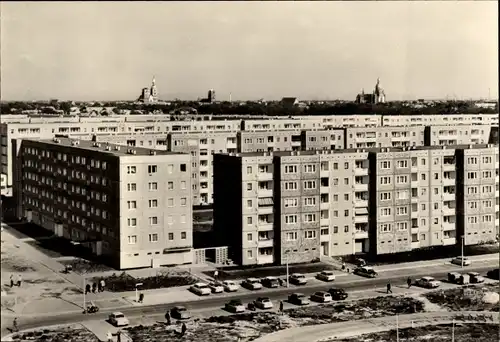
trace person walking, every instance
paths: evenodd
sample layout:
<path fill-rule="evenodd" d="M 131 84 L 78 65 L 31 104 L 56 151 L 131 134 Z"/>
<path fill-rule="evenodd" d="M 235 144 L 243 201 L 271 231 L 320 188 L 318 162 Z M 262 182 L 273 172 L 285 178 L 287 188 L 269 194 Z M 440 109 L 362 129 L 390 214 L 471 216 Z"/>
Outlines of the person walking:
<path fill-rule="evenodd" d="M 92 285 L 92 293 L 96 293 L 97 291 L 97 285 L 98 284 L 94 283 Z"/>
<path fill-rule="evenodd" d="M 280 301 L 279 309 L 280 313 L 283 313 L 284 307 L 283 301 Z"/>
<path fill-rule="evenodd" d="M 408 289 L 411 287 L 412 283 L 412 281 L 410 277 L 408 277 L 407 281 Z"/>
<path fill-rule="evenodd" d="M 12 274 L 10 277 L 10 287 L 12 288 L 14 285 L 14 279 Z"/>
<path fill-rule="evenodd" d="M 181 333 L 181 337 L 184 336 L 187 330 L 186 324 L 184 323 L 182 323 Z"/>
<path fill-rule="evenodd" d="M 345 271 L 346 267 L 346 265 L 344 261 L 342 264 L 342 271 Z"/>
<path fill-rule="evenodd" d="M 144 295 L 145 294 L 141 293 L 139 295 L 139 303 L 143 304 L 141 303 L 143 303 Z"/>
<path fill-rule="evenodd" d="M 101 292 L 104 292 L 105 286 L 105 282 L 103 278 L 102 280 L 101 278 L 100 283 Z"/>
<path fill-rule="evenodd" d="M 20 287 L 21 287 L 22 279 L 22 277 L 19 273 L 17 280 L 17 286 Z"/>
<path fill-rule="evenodd" d="M 86 294 L 90 293 L 91 289 L 91 288 L 90 284 L 86 284 L 85 289 L 85 294 Z"/>
<path fill-rule="evenodd" d="M 214 281 L 217 281 L 218 279 L 218 274 L 219 276 L 218 270 L 215 270 L 214 273 Z"/>
<path fill-rule="evenodd" d="M 13 321 L 13 329 L 16 333 L 17 332 L 19 331 L 18 327 L 17 318 L 16 316 Z"/>
<path fill-rule="evenodd" d="M 171 325 L 171 318 L 169 312 L 167 311 L 165 315 L 165 318 L 167 322 L 167 325 Z"/>
<path fill-rule="evenodd" d="M 387 285 L 387 291 L 386 292 L 387 294 L 391 293 L 392 294 L 393 293 L 391 289 L 391 285 L 389 282 Z"/>

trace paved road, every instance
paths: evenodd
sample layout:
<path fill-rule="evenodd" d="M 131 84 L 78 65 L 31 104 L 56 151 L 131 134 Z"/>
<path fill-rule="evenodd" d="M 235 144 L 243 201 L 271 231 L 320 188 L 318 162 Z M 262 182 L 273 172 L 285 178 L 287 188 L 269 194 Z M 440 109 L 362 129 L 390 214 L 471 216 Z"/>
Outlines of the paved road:
<path fill-rule="evenodd" d="M 230 298 L 240 299 L 245 303 L 250 302 L 260 295 L 264 295 L 270 298 L 274 301 L 286 300 L 289 294 L 296 292 L 300 292 L 309 295 L 316 291 L 322 290 L 326 290 L 333 286 L 341 287 L 348 292 L 352 291 L 371 290 L 385 286 L 389 280 L 393 286 L 405 285 L 408 274 L 411 274 L 412 270 L 406 270 L 406 274 L 392 275 L 390 277 L 371 279 L 360 279 L 356 281 L 344 282 L 340 281 L 333 283 L 325 283 L 311 287 L 295 287 L 278 289 L 274 291 L 260 294 L 259 291 L 236 294 Z M 179 305 L 185 305 L 190 310 L 216 310 L 222 308 L 228 300 L 228 297 L 218 297 L 214 296 L 205 298 L 202 300 L 145 306 L 137 306 L 119 309 L 126 315 L 133 316 L 142 316 L 161 315 L 174 306 Z M 116 310 L 108 310 L 104 309 L 98 313 L 90 315 L 84 315 L 81 313 L 66 313 L 54 315 L 47 315 L 34 318 L 19 318 L 20 329 L 29 329 L 51 325 L 76 323 L 84 321 L 89 321 L 102 319 L 106 319 L 110 312 Z M 432 276 L 438 279 L 445 279 L 450 269 L 439 272 L 433 273 L 421 273 Z M 487 271 L 491 269 L 491 265 L 481 267 L 467 267 L 466 270 L 479 272 L 483 274 Z M 413 272 L 415 278 L 418 275 Z"/>

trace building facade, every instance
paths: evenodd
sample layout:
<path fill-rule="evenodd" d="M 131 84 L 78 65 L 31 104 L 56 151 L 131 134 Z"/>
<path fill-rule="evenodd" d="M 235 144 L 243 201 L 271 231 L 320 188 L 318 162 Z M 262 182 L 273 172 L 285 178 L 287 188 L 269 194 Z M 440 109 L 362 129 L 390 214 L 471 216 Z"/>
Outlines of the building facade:
<path fill-rule="evenodd" d="M 16 180 L 14 189 L 16 193 L 18 216 L 52 231 L 57 235 L 87 245 L 96 255 L 106 255 L 115 268 L 122 269 L 192 263 L 192 239 L 191 164 L 189 155 L 139 148 L 128 148 L 123 146 L 63 138 L 56 138 L 51 140 L 15 140 L 20 152 L 15 165 Z"/>
<path fill-rule="evenodd" d="M 330 150 L 289 151 L 285 152 L 255 152 L 214 155 L 214 228 L 222 244 L 229 245 L 231 258 L 242 265 L 312 261 L 318 258 L 368 253 L 375 255 L 406 252 L 425 247 L 453 245 L 460 243 L 460 236 L 465 236 L 465 244 L 474 244 L 494 240 L 499 232 L 498 159 L 498 145 L 464 145 L 458 146 L 447 146 Z M 471 182 L 478 182 L 477 186 L 463 181 L 461 177 L 470 173 Z M 464 164 L 461 159 L 480 160 L 477 164 Z M 467 206 L 473 207 L 476 211 L 466 211 Z"/>

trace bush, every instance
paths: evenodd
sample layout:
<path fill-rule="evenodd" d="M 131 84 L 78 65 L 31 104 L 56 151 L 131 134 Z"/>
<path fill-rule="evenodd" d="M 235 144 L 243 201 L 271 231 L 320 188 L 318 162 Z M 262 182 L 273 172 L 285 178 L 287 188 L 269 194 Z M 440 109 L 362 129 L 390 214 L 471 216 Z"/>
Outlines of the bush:
<path fill-rule="evenodd" d="M 106 278 L 94 278 L 94 283 L 104 279 L 107 289 L 112 292 L 116 292 L 135 291 L 135 283 L 142 283 L 141 289 L 146 290 L 153 289 L 174 287 L 191 285 L 197 282 L 198 280 L 187 273 L 160 274 L 160 275 L 142 278 L 135 278 L 124 272 L 119 275 L 114 274 Z"/>

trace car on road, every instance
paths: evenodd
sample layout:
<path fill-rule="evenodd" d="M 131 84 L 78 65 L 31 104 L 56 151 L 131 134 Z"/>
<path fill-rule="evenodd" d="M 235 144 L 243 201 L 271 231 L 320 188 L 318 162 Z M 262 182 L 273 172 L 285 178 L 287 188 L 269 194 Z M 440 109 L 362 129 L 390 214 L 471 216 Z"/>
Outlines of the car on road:
<path fill-rule="evenodd" d="M 173 308 L 172 308 L 170 312 L 170 316 L 175 319 L 182 320 L 186 320 L 191 318 L 191 316 L 185 306 L 177 306 Z"/>
<path fill-rule="evenodd" d="M 231 280 L 226 280 L 222 282 L 224 289 L 227 292 L 235 292 L 239 289 L 239 285 L 235 282 Z"/>
<path fill-rule="evenodd" d="M 208 286 L 210 289 L 212 293 L 220 293 L 224 292 L 224 286 L 219 282 L 210 282 Z"/>
<path fill-rule="evenodd" d="M 269 309 L 273 308 L 273 304 L 269 297 L 259 297 L 254 302 L 255 307 L 262 309 Z"/>
<path fill-rule="evenodd" d="M 129 325 L 129 321 L 122 312 L 114 312 L 109 315 L 109 322 L 116 327 L 125 326 Z"/>
<path fill-rule="evenodd" d="M 317 291 L 319 292 L 315 292 L 311 297 L 311 300 L 316 302 L 323 303 L 327 303 L 333 301 L 331 294 L 327 292 L 323 291 Z"/>
<path fill-rule="evenodd" d="M 500 269 L 498 268 L 496 269 L 494 269 L 487 272 L 487 276 L 488 278 L 496 280 L 500 280 Z"/>
<path fill-rule="evenodd" d="M 471 265 L 471 261 L 469 258 L 465 257 L 464 257 L 458 256 L 460 257 L 456 257 L 451 260 L 451 263 L 456 265 L 463 266 L 469 266 Z"/>
<path fill-rule="evenodd" d="M 485 278 L 481 276 L 478 272 L 469 272 L 468 274 L 470 278 L 470 283 L 483 283 L 485 280 Z"/>
<path fill-rule="evenodd" d="M 372 267 L 364 266 L 362 267 L 358 267 L 354 270 L 354 274 L 370 278 L 374 278 L 378 276 L 378 274 Z"/>
<path fill-rule="evenodd" d="M 245 311 L 245 307 L 240 299 L 234 299 L 225 304 L 225 309 L 230 312 L 236 313 L 240 313 Z"/>
<path fill-rule="evenodd" d="M 338 288 L 331 288 L 327 291 L 329 292 L 333 300 L 345 300 L 348 296 L 348 295 L 344 289 Z"/>
<path fill-rule="evenodd" d="M 304 294 L 300 293 L 294 293 L 290 295 L 289 294 L 288 301 L 289 303 L 297 305 L 306 305 L 310 304 L 310 301 Z"/>
<path fill-rule="evenodd" d="M 188 289 L 193 293 L 199 295 L 199 296 L 210 295 L 212 291 L 208 285 L 204 283 L 195 283 Z"/>
<path fill-rule="evenodd" d="M 289 277 L 289 281 L 291 284 L 298 285 L 305 285 L 307 284 L 307 280 L 305 276 L 302 274 L 298 273 L 294 273 Z"/>
<path fill-rule="evenodd" d="M 327 282 L 330 282 L 335 280 L 335 274 L 332 272 L 334 271 L 323 271 L 319 273 L 316 276 L 317 279 L 320 280 Z"/>
<path fill-rule="evenodd" d="M 263 278 L 261 282 L 263 286 L 265 286 L 269 288 L 278 288 L 279 286 L 279 282 L 278 278 L 270 276 Z"/>
<path fill-rule="evenodd" d="M 242 283 L 242 287 L 246 288 L 250 290 L 258 290 L 262 289 L 262 285 L 259 279 L 257 278 L 246 278 Z"/>
<path fill-rule="evenodd" d="M 436 288 L 440 286 L 440 282 L 436 280 L 432 277 L 426 276 L 427 277 L 423 277 L 417 280 L 416 284 L 421 287 L 428 288 Z"/>

